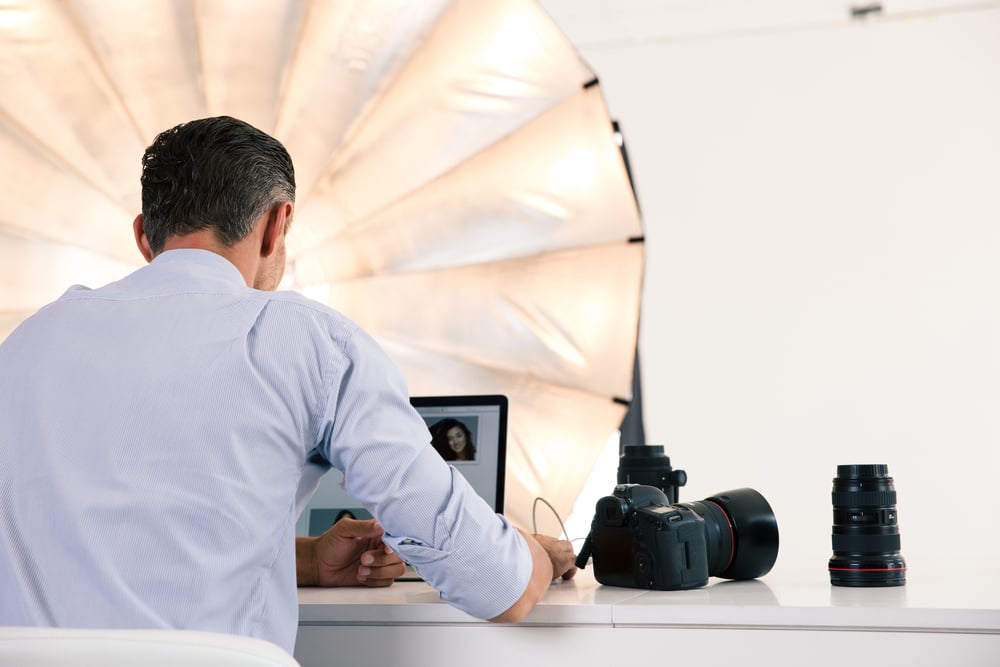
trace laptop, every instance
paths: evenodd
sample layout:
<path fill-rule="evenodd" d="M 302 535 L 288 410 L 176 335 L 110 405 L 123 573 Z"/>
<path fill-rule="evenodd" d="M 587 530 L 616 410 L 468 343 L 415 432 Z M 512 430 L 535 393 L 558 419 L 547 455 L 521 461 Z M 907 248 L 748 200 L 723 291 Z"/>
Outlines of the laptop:
<path fill-rule="evenodd" d="M 503 513 L 508 413 L 508 399 L 502 395 L 411 396 L 411 403 L 426 423 L 434 448 L 468 480 L 473 489 L 498 513 Z M 330 470 L 321 480 L 318 488 L 300 517 L 296 534 L 313 536 L 321 534 L 342 517 L 369 519 L 372 515 L 342 489 L 343 474 L 336 470 Z M 420 580 L 419 575 L 409 566 L 407 572 L 400 580 Z"/>

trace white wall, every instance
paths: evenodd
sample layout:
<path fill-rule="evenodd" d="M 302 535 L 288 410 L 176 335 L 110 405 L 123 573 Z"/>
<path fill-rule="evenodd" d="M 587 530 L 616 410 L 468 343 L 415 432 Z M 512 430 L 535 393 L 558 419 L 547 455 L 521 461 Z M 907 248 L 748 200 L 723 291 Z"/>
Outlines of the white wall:
<path fill-rule="evenodd" d="M 913 579 L 965 561 L 987 573 L 1000 555 L 995 481 L 1000 468 L 1000 95 L 1000 9 L 984 10 L 686 39 L 596 43 L 581 50 L 599 75 L 612 113 L 622 124 L 645 217 L 647 265 L 640 340 L 648 442 L 665 445 L 674 465 L 690 475 L 681 499 L 693 500 L 730 487 L 754 486 L 772 501 L 783 541 L 776 571 L 822 577 L 830 554 L 830 484 L 838 463 L 886 462 L 897 486 L 903 549 Z M 615 483 L 610 469 L 606 492 Z"/>

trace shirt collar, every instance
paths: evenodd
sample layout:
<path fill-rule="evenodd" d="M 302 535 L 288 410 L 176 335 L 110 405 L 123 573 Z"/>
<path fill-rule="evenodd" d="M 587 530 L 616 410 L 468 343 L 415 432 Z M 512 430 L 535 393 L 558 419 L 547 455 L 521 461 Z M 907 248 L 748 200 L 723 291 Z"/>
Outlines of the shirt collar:
<path fill-rule="evenodd" d="M 165 270 L 170 272 L 179 271 L 197 278 L 199 282 L 210 280 L 217 280 L 245 288 L 247 287 L 245 279 L 236 266 L 223 256 L 209 250 L 181 248 L 164 251 L 155 257 L 149 265 L 159 270 Z"/>

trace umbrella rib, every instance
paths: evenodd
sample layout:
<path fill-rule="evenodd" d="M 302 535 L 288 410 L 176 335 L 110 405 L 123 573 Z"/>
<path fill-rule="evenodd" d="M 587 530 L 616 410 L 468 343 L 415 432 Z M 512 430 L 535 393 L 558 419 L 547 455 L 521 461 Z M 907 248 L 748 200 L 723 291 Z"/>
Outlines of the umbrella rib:
<path fill-rule="evenodd" d="M 286 91 L 289 81 L 293 80 L 295 72 L 299 70 L 304 46 L 303 42 L 306 29 L 315 10 L 315 0 L 307 0 L 304 11 L 300 15 L 300 19 L 293 42 L 293 53 L 290 58 L 288 65 L 283 73 L 281 82 L 278 92 L 279 103 L 275 113 L 274 124 L 275 131 L 281 126 L 285 116 L 288 112 L 287 105 L 288 101 Z M 312 189 L 312 184 L 306 188 L 300 188 L 299 200 L 303 199 L 303 195 L 308 196 L 308 191 Z"/>
<path fill-rule="evenodd" d="M 79 36 L 80 41 L 100 72 L 108 88 L 113 94 L 126 117 L 136 137 L 140 143 L 144 143 L 143 135 L 140 125 L 132 113 L 120 89 L 115 83 L 83 25 L 82 21 L 79 16 L 73 9 L 71 3 L 63 3 L 62 7 L 67 17 Z"/>
<path fill-rule="evenodd" d="M 471 358 L 430 348 L 384 335 L 375 336 L 382 340 L 391 342 L 398 346 L 430 353 L 436 356 L 453 360 L 471 366 L 507 375 L 517 375 L 523 378 L 533 378 L 544 381 L 548 385 L 562 388 L 600 398 L 604 398 L 616 403 L 627 402 L 631 399 L 617 396 L 612 392 L 601 393 L 527 372 L 514 370 L 508 367 L 483 363 L 478 359 Z"/>
<path fill-rule="evenodd" d="M 119 256 L 107 253 L 95 248 L 84 245 L 62 238 L 57 238 L 37 233 L 32 229 L 28 229 L 0 218 L 0 235 L 4 234 L 11 237 L 21 238 L 28 241 L 39 242 L 55 246 L 66 247 L 78 250 L 125 265 L 129 264 L 129 261 Z M 132 263 L 138 266 L 138 261 Z"/>
<path fill-rule="evenodd" d="M 205 60 L 203 52 L 202 43 L 203 27 L 199 19 L 201 12 L 197 10 L 198 0 L 194 0 L 189 6 L 191 9 L 191 24 L 195 33 L 195 52 L 197 60 L 197 66 L 199 74 L 197 86 L 202 100 L 202 107 L 212 113 L 214 112 L 208 109 L 208 102 L 209 98 L 207 89 L 208 83 L 208 77 L 205 67 Z"/>
<path fill-rule="evenodd" d="M 556 254 L 599 249 L 605 247 L 613 247 L 625 245 L 644 245 L 644 236 L 632 237 L 623 236 L 622 238 L 593 243 L 563 246 L 555 248 L 546 248 L 522 255 L 510 255 L 484 261 L 458 263 L 432 267 L 364 274 L 331 281 L 321 280 L 317 282 L 300 284 L 298 289 L 313 284 L 349 285 L 361 283 L 369 280 L 402 278 L 406 276 L 432 275 L 443 272 L 457 271 L 529 261 L 536 258 L 551 257 Z M 300 261 L 319 251 L 321 247 L 314 247 L 298 254 L 292 261 Z"/>

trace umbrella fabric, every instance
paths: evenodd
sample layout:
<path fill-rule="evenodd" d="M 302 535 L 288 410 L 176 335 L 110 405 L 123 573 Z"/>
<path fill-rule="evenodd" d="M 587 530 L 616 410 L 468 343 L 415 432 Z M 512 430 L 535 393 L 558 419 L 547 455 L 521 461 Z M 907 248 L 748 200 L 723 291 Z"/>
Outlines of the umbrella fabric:
<path fill-rule="evenodd" d="M 544 496 L 565 519 L 606 440 L 620 423 L 630 396 L 643 263 L 641 220 L 597 78 L 545 13 L 533 1 L 363 0 L 333 2 L 217 0 L 4 0 L 0 5 L 0 204 L 0 338 L 74 282 L 94 286 L 116 279 L 141 264 L 130 229 L 139 207 L 139 157 L 157 132 L 192 118 L 226 114 L 241 118 L 279 137 L 294 157 L 299 191 L 285 287 L 299 290 L 347 313 L 378 338 L 405 372 L 413 394 L 504 393 L 510 398 L 507 514 L 529 527 L 533 497 Z M 554 534 L 558 523 L 538 526 Z"/>

